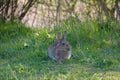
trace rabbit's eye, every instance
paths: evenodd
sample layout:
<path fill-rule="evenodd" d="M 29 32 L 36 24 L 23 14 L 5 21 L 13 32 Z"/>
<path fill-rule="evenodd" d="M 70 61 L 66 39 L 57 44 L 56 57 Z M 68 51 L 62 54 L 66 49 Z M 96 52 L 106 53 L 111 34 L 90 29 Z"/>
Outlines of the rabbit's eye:
<path fill-rule="evenodd" d="M 65 45 L 65 43 L 62 43 L 62 45 Z"/>

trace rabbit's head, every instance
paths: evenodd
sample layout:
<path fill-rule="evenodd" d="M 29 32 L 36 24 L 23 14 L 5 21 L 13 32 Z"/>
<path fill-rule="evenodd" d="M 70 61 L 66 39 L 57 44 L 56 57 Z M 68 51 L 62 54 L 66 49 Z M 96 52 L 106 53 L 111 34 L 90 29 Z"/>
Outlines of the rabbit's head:
<path fill-rule="evenodd" d="M 57 38 L 56 48 L 59 50 L 64 51 L 70 51 L 71 49 L 71 47 L 65 37 L 65 34 L 63 37 L 61 33 L 58 33 Z"/>

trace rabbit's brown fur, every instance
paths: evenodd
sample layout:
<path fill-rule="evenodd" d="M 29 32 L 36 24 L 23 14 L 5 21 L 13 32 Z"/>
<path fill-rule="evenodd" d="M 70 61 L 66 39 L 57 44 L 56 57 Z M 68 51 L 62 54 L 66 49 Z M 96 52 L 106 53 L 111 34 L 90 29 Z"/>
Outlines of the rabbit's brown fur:
<path fill-rule="evenodd" d="M 61 62 L 65 60 L 65 59 L 69 59 L 71 56 L 71 49 L 72 51 L 71 46 L 61 33 L 59 33 L 57 37 L 57 39 L 48 49 L 48 56 L 54 60 L 58 61 L 56 62 Z"/>

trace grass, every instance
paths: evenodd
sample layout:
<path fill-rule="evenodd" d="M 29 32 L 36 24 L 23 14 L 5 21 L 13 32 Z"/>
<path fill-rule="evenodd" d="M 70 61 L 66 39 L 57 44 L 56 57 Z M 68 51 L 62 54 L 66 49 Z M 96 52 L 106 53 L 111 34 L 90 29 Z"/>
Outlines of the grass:
<path fill-rule="evenodd" d="M 73 18 L 74 19 L 67 20 L 60 24 L 64 27 L 61 27 L 55 26 L 57 27 L 52 30 L 50 32 L 50 30 L 46 28 L 38 29 L 33 29 L 26 27 L 22 24 L 13 23 L 9 22 L 5 24 L 1 23 L 0 24 L 0 79 L 3 80 L 119 80 L 120 78 L 120 41 L 119 43 L 120 37 L 119 39 L 120 33 L 120 25 L 113 21 L 101 22 L 95 20 L 95 21 L 80 22 L 80 21 Z M 47 48 L 52 44 L 56 37 L 56 35 L 58 31 L 62 32 L 67 31 L 68 35 L 67 34 L 67 39 L 70 43 L 72 46 L 72 56 L 70 60 L 67 60 L 61 64 L 58 63 L 48 58 L 47 52 Z"/>

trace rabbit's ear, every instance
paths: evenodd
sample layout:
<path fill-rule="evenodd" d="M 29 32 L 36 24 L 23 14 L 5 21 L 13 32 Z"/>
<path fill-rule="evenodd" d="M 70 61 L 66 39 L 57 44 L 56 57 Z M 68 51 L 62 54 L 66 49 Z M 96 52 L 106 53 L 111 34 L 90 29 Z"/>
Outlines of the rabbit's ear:
<path fill-rule="evenodd" d="M 63 39 L 66 39 L 68 34 L 65 30 L 64 34 Z"/>
<path fill-rule="evenodd" d="M 62 39 L 63 39 L 62 33 L 61 32 L 57 34 L 57 39 L 61 40 Z"/>

